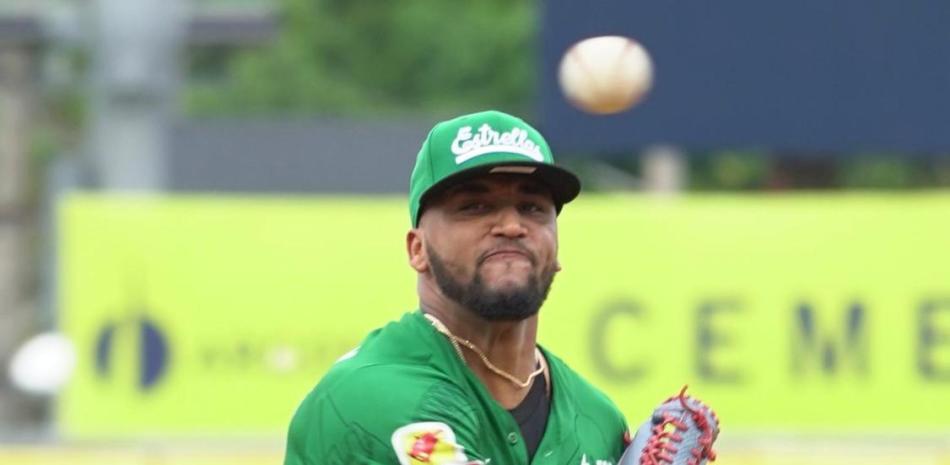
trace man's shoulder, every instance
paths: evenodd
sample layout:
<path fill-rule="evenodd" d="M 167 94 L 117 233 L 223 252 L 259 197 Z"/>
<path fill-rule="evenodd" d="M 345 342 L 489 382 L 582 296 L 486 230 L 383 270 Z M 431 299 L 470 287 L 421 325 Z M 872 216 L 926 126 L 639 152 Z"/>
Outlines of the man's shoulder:
<path fill-rule="evenodd" d="M 297 456 L 309 455 L 352 458 L 353 451 L 338 450 L 337 444 L 350 444 L 355 437 L 363 450 L 357 456 L 375 458 L 393 456 L 392 441 L 398 432 L 409 426 L 433 424 L 448 425 L 456 434 L 464 432 L 469 434 L 480 429 L 478 412 L 464 386 L 443 373 L 424 365 L 400 363 L 346 363 L 359 361 L 358 356 L 338 364 L 305 398 L 298 408 L 291 423 L 289 434 L 289 445 Z"/>
<path fill-rule="evenodd" d="M 435 412 L 447 410 L 470 410 L 471 394 L 463 381 L 445 371 L 443 364 L 434 362 L 434 350 L 427 342 L 423 317 L 417 313 L 409 313 L 401 319 L 372 332 L 361 345 L 341 357 L 321 379 L 300 405 L 297 414 L 307 417 L 325 417 L 329 415 L 345 418 L 365 418 L 375 423 L 404 422 Z"/>
<path fill-rule="evenodd" d="M 363 403 L 374 400 L 381 402 L 407 401 L 406 397 L 416 397 L 429 390 L 431 385 L 452 384 L 452 380 L 437 363 L 431 363 L 434 351 L 425 343 L 426 337 L 420 337 L 421 330 L 417 321 L 418 315 L 411 313 L 370 333 L 359 346 L 340 357 L 322 378 L 311 393 L 310 398 L 330 394 L 340 401 L 352 398 Z"/>
<path fill-rule="evenodd" d="M 410 412 L 419 404 L 440 390 L 457 391 L 462 390 L 452 379 L 430 365 L 407 362 L 385 362 L 360 360 L 357 355 L 351 359 L 340 362 L 332 368 L 308 395 L 302 406 L 332 403 L 335 409 L 346 415 L 355 415 L 362 411 L 369 411 L 373 415 L 399 415 L 404 412 Z"/>
<path fill-rule="evenodd" d="M 396 459 L 393 443 L 396 432 L 415 424 L 448 424 L 456 433 L 478 431 L 480 422 L 473 403 L 471 390 L 464 381 L 446 371 L 444 364 L 436 363 L 431 334 L 426 333 L 425 320 L 417 313 L 411 313 L 398 320 L 370 333 L 359 346 L 341 357 L 301 402 L 294 415 L 288 434 L 288 463 L 393 463 Z"/>
<path fill-rule="evenodd" d="M 433 352 L 425 342 L 426 338 L 421 336 L 422 329 L 419 321 L 422 317 L 414 311 L 403 315 L 400 319 L 391 321 L 380 327 L 369 332 L 358 346 L 338 358 L 321 379 L 321 384 L 336 378 L 347 379 L 354 376 L 375 376 L 390 371 L 400 372 L 399 367 L 411 367 L 428 364 Z"/>

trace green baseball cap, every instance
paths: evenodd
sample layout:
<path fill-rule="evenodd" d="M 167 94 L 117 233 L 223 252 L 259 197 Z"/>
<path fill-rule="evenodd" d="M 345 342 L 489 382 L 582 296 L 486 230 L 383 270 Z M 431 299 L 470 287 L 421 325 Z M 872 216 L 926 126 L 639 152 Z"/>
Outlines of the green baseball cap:
<path fill-rule="evenodd" d="M 427 199 L 448 187 L 476 176 L 499 173 L 513 173 L 535 176 L 551 190 L 558 214 L 564 204 L 574 199 L 580 193 L 580 182 L 576 175 L 561 167 L 556 166 L 549 146 L 539 132 L 521 119 L 499 111 L 485 111 L 465 115 L 436 124 L 428 134 L 417 156 L 416 163 L 411 175 L 409 208 L 412 225 L 417 227 L 421 213 Z"/>

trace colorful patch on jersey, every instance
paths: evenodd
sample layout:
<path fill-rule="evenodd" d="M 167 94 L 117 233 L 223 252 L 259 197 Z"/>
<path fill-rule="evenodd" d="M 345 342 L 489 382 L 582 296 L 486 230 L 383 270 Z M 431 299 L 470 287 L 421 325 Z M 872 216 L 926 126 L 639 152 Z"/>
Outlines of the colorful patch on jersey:
<path fill-rule="evenodd" d="M 467 465 L 471 463 L 464 453 L 464 447 L 457 443 L 455 435 L 451 428 L 443 422 L 420 422 L 410 424 L 399 428 L 392 434 L 392 443 L 401 465 Z"/>

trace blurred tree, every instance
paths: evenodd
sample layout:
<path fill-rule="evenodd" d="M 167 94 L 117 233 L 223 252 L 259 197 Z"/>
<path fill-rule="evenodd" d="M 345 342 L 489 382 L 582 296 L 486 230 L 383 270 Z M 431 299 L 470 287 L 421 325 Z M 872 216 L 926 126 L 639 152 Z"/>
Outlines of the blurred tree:
<path fill-rule="evenodd" d="M 446 2 L 438 0 L 410 0 L 383 2 L 353 0 L 282 0 L 282 30 L 274 43 L 258 49 L 236 53 L 231 60 L 218 60 L 213 49 L 197 54 L 196 66 L 224 67 L 223 78 L 195 82 L 186 92 L 187 111 L 196 115 L 290 113 L 362 116 L 413 113 L 448 113 L 492 107 L 523 114 L 532 109 L 536 62 L 536 2 L 528 0 L 485 0 L 477 2 Z"/>
<path fill-rule="evenodd" d="M 690 161 L 690 188 L 694 190 L 751 190 L 763 188 L 769 169 L 769 153 L 765 151 L 756 151 L 724 150 L 710 153 L 700 154 Z"/>
<path fill-rule="evenodd" d="M 710 175 L 721 188 L 739 190 L 744 190 L 760 188 L 768 171 L 768 160 L 764 154 L 755 152 L 726 151 L 718 154 L 711 160 Z"/>
<path fill-rule="evenodd" d="M 920 177 L 915 172 L 917 167 L 909 157 L 898 154 L 865 154 L 845 160 L 841 170 L 841 187 L 852 189 L 894 189 L 911 187 L 918 183 Z"/>

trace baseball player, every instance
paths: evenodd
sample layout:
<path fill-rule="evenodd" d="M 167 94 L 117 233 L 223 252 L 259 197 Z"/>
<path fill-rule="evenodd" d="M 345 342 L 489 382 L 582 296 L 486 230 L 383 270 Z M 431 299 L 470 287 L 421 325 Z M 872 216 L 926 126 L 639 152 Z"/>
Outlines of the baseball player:
<path fill-rule="evenodd" d="M 409 265 L 416 271 L 419 309 L 369 334 L 360 346 L 340 359 L 301 403 L 290 425 L 285 465 L 387 464 L 394 465 L 496 464 L 501 465 L 539 464 L 616 465 L 631 441 L 625 419 L 611 401 L 536 341 L 539 313 L 555 274 L 561 269 L 557 259 L 557 214 L 580 193 L 577 176 L 554 164 L 550 149 L 540 133 L 520 119 L 494 110 L 461 116 L 435 125 L 421 146 L 410 181 L 409 213 L 412 226 L 405 239 Z M 627 463 L 648 463 L 647 449 L 659 460 L 676 454 L 679 426 L 691 427 L 692 409 L 657 415 L 641 429 L 636 453 L 625 456 Z M 687 446 L 690 457 L 709 458 L 704 451 Z"/>

